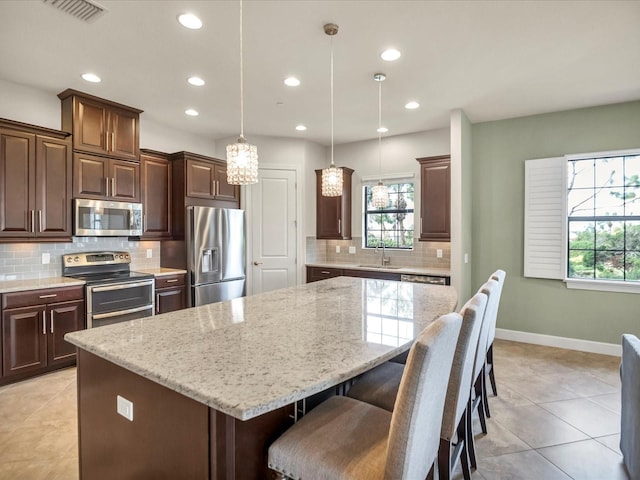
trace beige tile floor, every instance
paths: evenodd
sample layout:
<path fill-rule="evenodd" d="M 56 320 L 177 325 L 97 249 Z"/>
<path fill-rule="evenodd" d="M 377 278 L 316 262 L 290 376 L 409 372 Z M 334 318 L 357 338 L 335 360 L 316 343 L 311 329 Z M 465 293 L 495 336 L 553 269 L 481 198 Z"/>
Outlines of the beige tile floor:
<path fill-rule="evenodd" d="M 488 435 L 476 434 L 478 469 L 473 474 L 474 480 L 491 479 L 546 480 L 550 479 L 601 480 L 627 479 L 618 447 L 620 427 L 620 399 L 619 358 L 497 340 L 494 350 L 499 396 L 489 398 L 492 417 L 488 420 Z M 0 388 L 0 480 L 72 480 L 78 478 L 77 460 L 76 377 L 75 367 Z M 476 418 L 474 425 L 476 432 L 481 432 Z"/>

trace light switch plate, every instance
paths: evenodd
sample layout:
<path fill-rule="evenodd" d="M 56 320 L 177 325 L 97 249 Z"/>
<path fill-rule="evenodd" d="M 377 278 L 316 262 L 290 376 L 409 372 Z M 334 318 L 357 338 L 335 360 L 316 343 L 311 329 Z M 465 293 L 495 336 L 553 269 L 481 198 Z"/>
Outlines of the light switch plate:
<path fill-rule="evenodd" d="M 46 253 L 42 253 L 42 264 L 50 264 L 50 253 L 44 252 Z"/>
<path fill-rule="evenodd" d="M 119 395 L 117 397 L 117 413 L 130 421 L 133 421 L 133 404 L 134 403 Z"/>
<path fill-rule="evenodd" d="M 356 247 L 354 246 L 349 246 L 349 254 L 355 254 L 356 252 Z"/>

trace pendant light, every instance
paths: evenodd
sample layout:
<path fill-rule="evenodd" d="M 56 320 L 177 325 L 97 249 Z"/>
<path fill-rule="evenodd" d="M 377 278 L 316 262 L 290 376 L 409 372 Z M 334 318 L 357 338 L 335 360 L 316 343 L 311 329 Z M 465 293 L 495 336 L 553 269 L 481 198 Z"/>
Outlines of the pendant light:
<path fill-rule="evenodd" d="M 382 176 L 381 169 L 382 155 L 381 136 L 383 129 L 381 119 L 381 114 L 382 82 L 386 79 L 386 75 L 381 73 L 376 73 L 374 76 L 374 80 L 378 82 L 378 130 L 377 128 L 378 135 L 379 157 L 379 172 L 380 178 L 377 185 L 372 188 L 372 204 L 375 208 L 382 209 L 388 206 L 389 200 L 389 194 L 388 187 L 382 183 Z"/>
<path fill-rule="evenodd" d="M 331 37 L 331 55 L 330 59 L 331 71 L 330 96 L 331 114 L 331 162 L 330 167 L 322 170 L 321 191 L 322 196 L 333 197 L 341 196 L 343 188 L 343 172 L 341 168 L 337 168 L 334 163 L 334 112 L 333 61 L 333 38 L 338 32 L 338 25 L 331 23 L 324 25 L 324 32 Z"/>
<path fill-rule="evenodd" d="M 258 182 L 258 162 L 257 147 L 248 143 L 244 137 L 243 130 L 243 110 L 244 110 L 243 97 L 243 7 L 242 0 L 240 0 L 240 135 L 236 143 L 227 145 L 226 149 L 227 153 L 227 183 L 234 185 L 243 185 L 254 184 Z"/>

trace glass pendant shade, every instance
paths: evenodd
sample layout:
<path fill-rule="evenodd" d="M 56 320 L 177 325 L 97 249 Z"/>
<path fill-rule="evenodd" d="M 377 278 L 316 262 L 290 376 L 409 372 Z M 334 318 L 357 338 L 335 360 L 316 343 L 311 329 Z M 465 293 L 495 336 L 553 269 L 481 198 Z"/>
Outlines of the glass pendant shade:
<path fill-rule="evenodd" d="M 236 143 L 227 145 L 226 149 L 227 153 L 227 183 L 234 185 L 246 185 L 258 183 L 258 160 L 257 147 L 246 142 L 246 140 L 241 136 Z"/>
<path fill-rule="evenodd" d="M 339 168 L 332 164 L 330 167 L 322 170 L 321 192 L 322 196 L 332 197 L 341 196 L 343 188 L 343 172 L 342 168 Z"/>
<path fill-rule="evenodd" d="M 375 208 L 382 209 L 387 207 L 389 202 L 389 196 L 388 187 L 382 184 L 382 182 L 378 182 L 378 184 L 372 188 L 372 204 Z"/>

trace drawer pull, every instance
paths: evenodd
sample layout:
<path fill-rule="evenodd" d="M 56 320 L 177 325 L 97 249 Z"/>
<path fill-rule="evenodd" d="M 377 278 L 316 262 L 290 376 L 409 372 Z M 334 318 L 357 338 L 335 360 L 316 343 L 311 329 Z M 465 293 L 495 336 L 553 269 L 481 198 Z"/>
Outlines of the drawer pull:
<path fill-rule="evenodd" d="M 168 279 L 167 278 L 166 283 L 174 283 L 178 281 L 178 279 Z"/>
<path fill-rule="evenodd" d="M 39 298 L 42 299 L 49 298 L 53 298 L 57 297 L 57 294 L 49 294 L 45 295 L 40 295 Z"/>
<path fill-rule="evenodd" d="M 331 274 L 331 272 L 329 271 L 322 271 L 319 273 L 327 275 Z"/>

